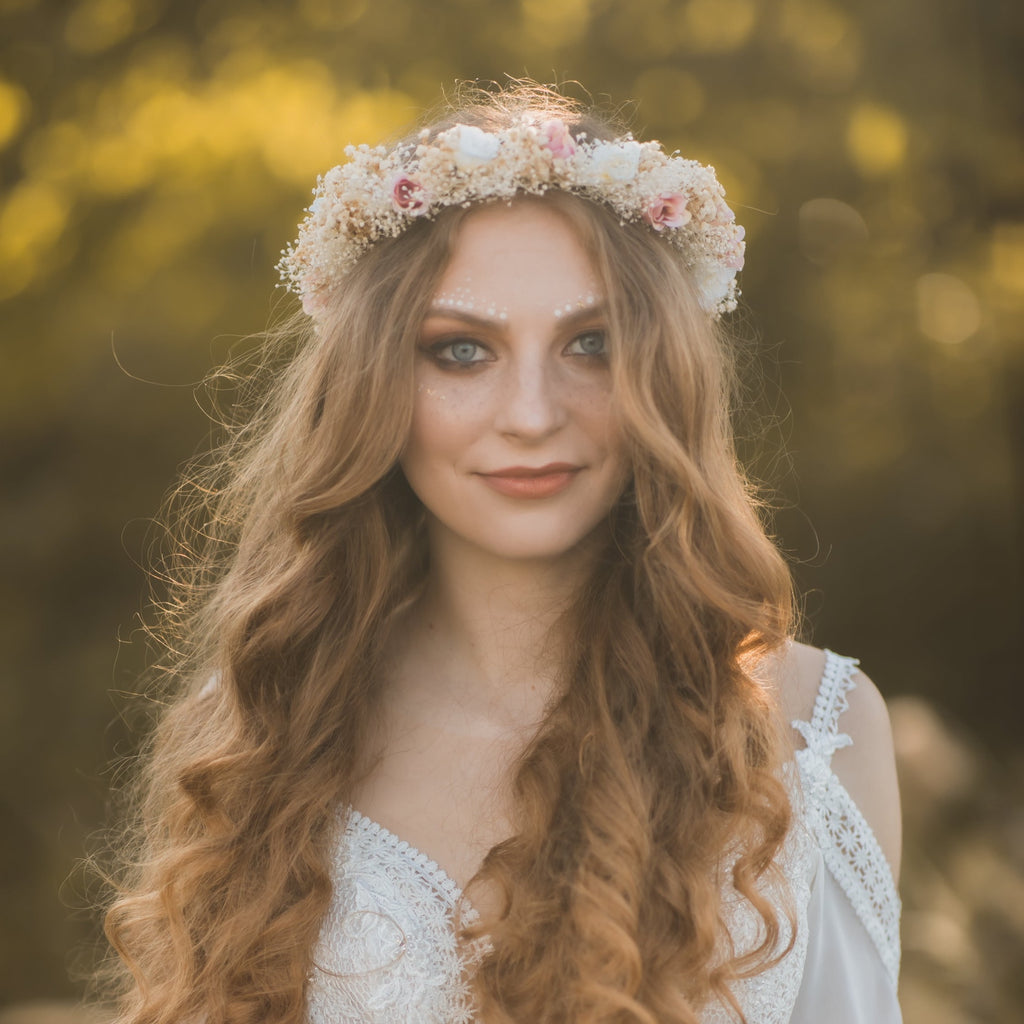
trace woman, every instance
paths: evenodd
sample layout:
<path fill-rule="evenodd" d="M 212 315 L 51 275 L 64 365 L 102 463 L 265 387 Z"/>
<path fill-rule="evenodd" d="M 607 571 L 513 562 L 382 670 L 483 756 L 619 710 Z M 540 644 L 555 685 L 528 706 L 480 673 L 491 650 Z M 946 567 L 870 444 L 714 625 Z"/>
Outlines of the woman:
<path fill-rule="evenodd" d="M 479 97 L 393 149 L 349 149 L 349 162 L 327 174 L 281 270 L 310 318 L 310 331 L 273 380 L 258 414 L 238 430 L 198 516 L 185 588 L 171 609 L 186 638 L 172 672 L 178 691 L 158 725 L 140 786 L 138 848 L 106 924 L 124 971 L 121 1022 L 524 1022 L 897 1021 L 899 808 L 885 705 L 853 661 L 794 643 L 789 572 L 762 527 L 733 453 L 729 422 L 730 367 L 718 316 L 734 308 L 744 242 L 713 171 L 622 135 L 552 91 L 520 87 Z"/>

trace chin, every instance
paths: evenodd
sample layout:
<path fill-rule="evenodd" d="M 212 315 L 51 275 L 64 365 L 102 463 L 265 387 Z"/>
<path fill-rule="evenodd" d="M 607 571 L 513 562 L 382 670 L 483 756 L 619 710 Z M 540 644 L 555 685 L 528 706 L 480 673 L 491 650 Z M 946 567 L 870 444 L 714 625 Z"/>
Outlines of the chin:
<path fill-rule="evenodd" d="M 556 562 L 566 557 L 579 548 L 581 541 L 569 544 L 555 542 L 545 543 L 534 538 L 526 538 L 520 543 L 506 541 L 498 546 L 494 546 L 489 549 L 494 556 L 510 562 Z"/>
<path fill-rule="evenodd" d="M 462 535 L 463 541 L 496 558 L 513 562 L 556 562 L 575 554 L 602 530 L 601 521 L 585 531 L 580 531 L 576 522 L 568 529 L 539 529 L 537 524 L 523 523 L 484 534 Z"/>

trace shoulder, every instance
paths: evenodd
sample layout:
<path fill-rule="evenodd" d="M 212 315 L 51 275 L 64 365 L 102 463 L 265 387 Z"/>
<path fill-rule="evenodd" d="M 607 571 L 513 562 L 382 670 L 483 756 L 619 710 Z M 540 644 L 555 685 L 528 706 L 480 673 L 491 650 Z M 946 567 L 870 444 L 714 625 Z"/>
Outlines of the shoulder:
<path fill-rule="evenodd" d="M 792 640 L 775 658 L 773 668 L 774 682 L 782 715 L 787 724 L 795 720 L 810 720 L 825 668 L 826 656 L 824 650 Z"/>
<path fill-rule="evenodd" d="M 848 706 L 839 718 L 838 729 L 851 738 L 851 744 L 836 751 L 832 760 L 832 770 L 857 805 L 872 829 L 892 869 L 894 877 L 898 876 L 902 841 L 900 805 L 892 732 L 887 708 L 884 699 L 873 681 L 859 669 L 854 669 L 851 679 L 853 686 L 845 693 Z M 818 648 L 794 642 L 779 657 L 777 681 L 780 705 L 787 721 L 811 719 L 826 663 L 826 653 Z"/>
<path fill-rule="evenodd" d="M 900 803 L 891 724 L 884 699 L 870 678 L 858 670 L 853 677 L 854 687 L 847 695 L 849 707 L 840 719 L 840 727 L 853 741 L 851 745 L 837 751 L 833 759 L 833 770 L 868 821 L 891 867 L 894 877 L 898 877 L 901 854 L 902 836 Z"/>

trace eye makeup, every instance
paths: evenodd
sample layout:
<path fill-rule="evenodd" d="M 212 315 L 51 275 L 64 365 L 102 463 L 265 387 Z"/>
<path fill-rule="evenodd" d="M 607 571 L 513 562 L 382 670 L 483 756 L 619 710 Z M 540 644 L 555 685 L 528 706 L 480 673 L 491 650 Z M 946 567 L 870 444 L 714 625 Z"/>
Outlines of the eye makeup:
<path fill-rule="evenodd" d="M 431 304 L 432 311 L 439 313 L 464 314 L 468 317 L 500 323 L 507 322 L 509 318 L 508 307 L 480 299 L 467 284 L 453 287 L 436 295 Z M 602 303 L 596 283 L 591 281 L 586 291 L 581 292 L 573 299 L 560 303 L 551 310 L 551 317 L 556 320 L 562 320 L 597 309 Z"/>
<path fill-rule="evenodd" d="M 478 299 L 467 286 L 459 286 L 451 290 L 437 295 L 432 304 L 433 309 L 442 310 L 456 310 L 500 321 L 505 321 L 509 318 L 507 308 L 484 302 Z"/>
<path fill-rule="evenodd" d="M 568 302 L 563 305 L 556 307 L 553 311 L 554 318 L 559 319 L 578 311 L 594 307 L 597 303 L 597 298 L 593 291 L 584 294 L 582 293 L 572 302 Z"/>

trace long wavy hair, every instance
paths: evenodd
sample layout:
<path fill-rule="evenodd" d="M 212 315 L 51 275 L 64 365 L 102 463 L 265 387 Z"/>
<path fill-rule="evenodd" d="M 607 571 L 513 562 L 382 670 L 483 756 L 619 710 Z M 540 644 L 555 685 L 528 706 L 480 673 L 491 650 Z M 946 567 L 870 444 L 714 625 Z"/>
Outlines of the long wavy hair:
<path fill-rule="evenodd" d="M 682 258 L 644 226 L 622 224 L 609 209 L 562 192 L 538 198 L 568 219 L 590 256 L 608 300 L 612 383 L 631 462 L 631 482 L 609 515 L 606 542 L 558 626 L 563 654 L 560 696 L 511 770 L 515 832 L 491 850 L 470 887 L 489 880 L 503 896 L 498 912 L 459 933 L 465 943 L 486 932 L 491 947 L 473 977 L 481 1018 L 492 1024 L 515 1022 L 694 1024 L 710 998 L 722 999 L 742 1018 L 730 985 L 775 963 L 786 947 L 784 880 L 776 864 L 791 819 L 780 771 L 786 745 L 769 694 L 752 671 L 792 633 L 792 591 L 788 569 L 768 536 L 734 451 L 729 413 L 735 386 L 728 341 L 702 314 Z M 366 740 L 379 716 L 379 674 L 390 620 L 416 597 L 429 571 L 423 511 L 397 465 L 412 420 L 413 348 L 467 210 L 453 209 L 373 248 L 334 289 L 320 327 L 285 331 L 267 350 L 251 410 L 209 461 L 192 469 L 177 494 L 172 548 L 158 575 L 164 592 L 155 631 L 164 644 L 162 711 L 140 763 L 104 926 L 113 951 L 101 980 L 123 1024 L 295 1024 L 304 1019 L 306 979 L 332 888 L 329 864 L 339 813 L 366 768 Z M 618 133 L 558 93 L 532 86 L 481 94 L 434 122 L 434 131 L 460 121 L 498 130 L 524 117 L 560 117 L 593 139 Z M 756 949 L 735 949 L 728 936 L 726 902 L 738 893 L 763 923 Z"/>

